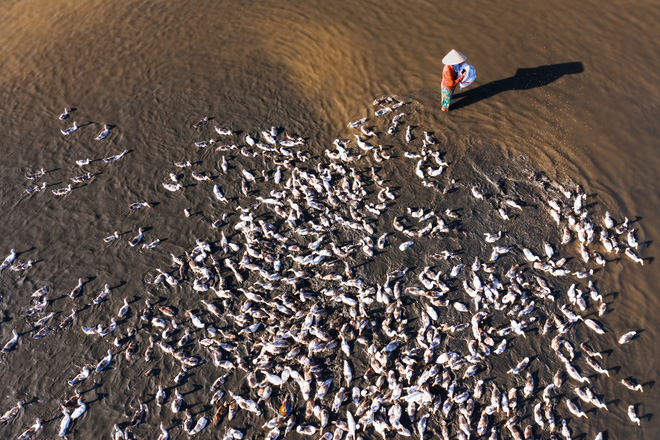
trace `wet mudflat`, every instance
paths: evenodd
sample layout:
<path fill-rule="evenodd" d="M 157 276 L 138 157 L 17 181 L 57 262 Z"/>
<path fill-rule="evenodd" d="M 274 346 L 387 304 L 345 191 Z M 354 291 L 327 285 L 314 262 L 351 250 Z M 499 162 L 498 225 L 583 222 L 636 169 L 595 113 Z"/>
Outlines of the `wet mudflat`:
<path fill-rule="evenodd" d="M 361 298 L 359 287 L 340 285 L 349 278 L 363 280 L 363 291 L 385 285 L 389 272 L 411 268 L 398 280 L 399 301 L 367 303 L 368 320 L 386 321 L 411 337 L 393 352 L 388 366 L 410 394 L 404 374 L 394 363 L 416 345 L 413 385 L 431 364 L 424 365 L 424 347 L 415 340 L 431 305 L 440 316 L 431 323 L 442 337 L 433 359 L 450 350 L 468 358 L 472 328 L 456 332 L 442 326 L 468 323 L 478 309 L 462 282 L 474 289 L 473 271 L 486 283 L 491 273 L 471 267 L 476 256 L 504 282 L 509 268 L 519 262 L 526 281 L 537 287 L 536 275 L 548 280 L 556 301 L 535 297 L 529 285 L 516 316 L 490 308 L 481 328 L 501 329 L 536 316 L 522 335 L 491 336 L 512 340 L 503 355 L 484 356 L 474 377 L 463 378 L 466 368 L 451 370 L 457 396 L 484 379 L 487 389 L 470 419 L 472 431 L 491 399 L 492 382 L 502 391 L 518 386 L 519 432 L 533 422 L 533 409 L 562 362 L 549 345 L 556 332 L 539 336 L 545 318 L 555 313 L 566 322 L 561 305 L 602 324 L 606 335 L 597 335 L 581 322 L 562 336 L 579 351 L 574 363 L 611 411 L 598 410 L 572 394 L 577 384 L 571 377 L 552 398 L 557 420 L 568 418 L 574 436 L 607 431 L 610 437 L 653 438 L 656 367 L 652 364 L 655 314 L 653 245 L 657 203 L 655 127 L 649 120 L 658 92 L 643 83 L 633 90 L 602 82 L 619 67 L 614 61 L 626 47 L 586 52 L 578 43 L 594 46 L 608 31 L 623 37 L 631 32 L 612 11 L 603 10 L 598 23 L 554 31 L 545 25 L 553 10 L 499 10 L 457 11 L 462 20 L 478 20 L 482 30 L 508 44 L 503 59 L 487 52 L 500 46 L 476 36 L 453 42 L 444 13 L 425 6 L 403 10 L 324 11 L 298 5 L 287 10 L 252 5 L 228 18 L 223 10 L 149 5 L 139 17 L 107 5 L 89 5 L 37 15 L 38 5 L 14 5 L 7 13 L 5 43 L 23 31 L 22 47 L 5 44 L 7 76 L 3 81 L 3 185 L 5 253 L 15 247 L 18 261 L 37 260 L 27 271 L 3 270 L 3 344 L 15 325 L 21 335 L 15 348 L 4 356 L 3 412 L 22 399 L 28 404 L 4 431 L 15 438 L 41 416 L 47 422 L 39 435 L 56 435 L 62 418 L 57 401 L 74 393 L 66 382 L 113 349 L 113 363 L 80 384 L 88 412 L 71 427 L 71 438 L 111 434 L 113 424 L 128 425 L 141 397 L 150 411 L 141 425 L 129 429 L 139 438 L 156 436 L 161 419 L 174 437 L 182 434 L 183 415 L 170 412 L 175 376 L 181 372 L 182 360 L 156 346 L 154 361 L 143 361 L 149 334 L 159 343 L 174 319 L 179 326 L 165 342 L 206 364 L 192 368 L 180 388 L 193 419 L 212 418 L 217 406 L 232 402 L 228 391 L 259 401 L 242 368 L 229 369 L 222 401 L 211 406 L 210 386 L 224 371 L 202 339 L 229 340 L 196 328 L 185 311 L 192 310 L 209 326 L 237 334 L 236 352 L 219 348 L 224 360 L 254 359 L 250 345 L 281 326 L 306 322 L 253 300 L 251 309 L 240 289 L 254 288 L 256 281 L 281 284 L 277 291 L 256 287 L 271 302 L 278 295 L 293 295 L 292 305 L 307 313 L 314 303 L 328 311 L 313 325 L 329 332 L 330 342 L 314 335 L 290 343 L 324 369 L 319 379 L 312 372 L 314 397 L 318 380 L 334 379 L 327 396 L 316 401 L 327 410 L 342 385 L 349 395 L 324 432 L 351 413 L 359 421 L 350 391 L 379 382 L 369 362 L 371 343 L 380 351 L 392 340 L 383 329 L 351 329 L 353 301 Z M 223 261 L 229 257 L 238 265 L 247 250 L 238 206 L 251 210 L 255 221 L 271 222 L 290 242 L 260 237 L 274 246 L 259 251 L 281 257 L 281 270 L 307 271 L 316 276 L 296 287 L 242 266 L 243 286 Z M 303 205 L 303 219 L 326 229 L 294 234 L 267 199 L 293 177 L 312 189 L 328 172 L 337 191 L 359 194 L 354 182 L 360 180 L 366 195 L 333 203 L 318 192 L 324 211 L 306 205 L 306 195 L 283 195 Z M 291 378 L 260 406 L 261 416 L 242 408 L 219 428 L 205 427 L 198 436 L 224 435 L 230 425 L 253 437 L 266 434 L 261 425 L 273 417 L 288 396 L 299 424 L 321 427 L 317 416 L 305 417 L 306 403 L 297 379 Z M 463 48 L 482 77 L 456 101 L 458 109 L 446 117 L 437 110 L 440 64 L 430 53 L 445 51 L 445 42 Z M 574 192 L 579 184 L 587 196 L 584 204 L 597 234 L 590 248 L 609 261 L 604 267 L 581 258 L 575 230 L 570 244 L 561 248 L 562 228 L 550 217 L 548 200 L 557 199 L 565 216 L 574 208 L 557 185 Z M 201 277 L 189 265 L 182 275 L 169 253 L 183 257 L 197 246 L 196 239 L 207 241 L 221 269 L 207 285 L 217 287 L 221 275 L 236 299 L 193 290 L 193 280 Z M 546 259 L 542 243 L 549 240 L 572 273 L 594 269 L 593 279 L 609 310 L 599 318 L 585 279 L 552 276 L 525 259 L 523 247 Z M 599 240 L 605 211 L 610 211 L 618 226 L 627 215 L 642 246 L 634 251 L 646 259 L 643 268 L 623 255 L 627 237 L 621 236 L 621 254 L 609 254 Z M 403 413 L 400 422 L 416 436 L 417 422 L 428 413 L 426 436 L 441 432 L 442 409 L 421 408 L 411 417 Z M 405 288 L 427 288 L 418 276 L 428 266 L 450 290 L 441 298 L 418 297 Z M 127 296 L 131 311 L 108 336 L 85 335 L 80 326 L 109 325 Z M 593 372 L 579 346 L 587 338 L 593 349 L 607 351 L 598 362 L 610 371 L 610 378 Z M 376 118 L 372 99 L 390 93 L 406 104 Z M 51 289 L 45 310 L 27 318 L 23 314 L 39 299 L 30 296 L 44 285 Z M 274 371 L 282 378 L 287 364 L 306 379 L 302 364 L 271 353 Z M 521 74 L 536 86 L 527 88 L 498 81 L 535 66 L 557 66 Z M 304 145 L 270 145 L 260 131 L 277 127 L 276 140 L 303 137 Z M 346 148 L 356 161 L 331 158 L 336 137 L 351 140 Z M 34 340 L 33 323 L 53 312 L 50 334 Z M 291 257 L 328 250 L 333 253 L 311 267 Z M 575 281 L 590 307 L 584 312 L 566 296 Z M 166 327 L 140 319 L 147 297 Z M 446 416 L 451 434 L 460 431 L 459 402 Z M 630 376 L 645 385 L 644 394 L 627 390 L 619 381 Z M 504 438 L 509 435 L 502 410 L 489 419 Z M 177 286 L 155 282 L 158 268 L 182 280 Z M 345 125 L 364 116 L 375 138 Z M 617 338 L 628 330 L 644 330 L 629 345 L 619 346 Z M 383 162 L 357 144 L 354 134 L 387 156 Z M 575 401 L 590 418 L 573 417 L 567 409 L 565 398 Z M 159 408 L 153 399 L 161 381 L 167 392 L 167 407 Z M 531 363 L 517 378 L 505 372 L 527 356 Z M 632 55 L 653 64 L 651 49 L 641 43 Z M 533 398 L 523 399 L 527 370 L 536 382 Z M 180 175 L 182 190 L 170 193 L 161 183 L 172 183 L 170 173 Z M 634 403 L 642 424 L 639 428 L 626 417 L 627 406 Z M 312 339 L 339 345 L 307 354 Z M 534 34 L 511 30 L 529 20 L 539 23 Z M 58 327 L 74 305 L 79 313 L 71 327 Z M 427 379 L 431 391 L 448 401 L 448 389 Z M 396 133 L 387 135 L 393 115 L 406 112 Z M 343 359 L 349 360 L 354 378 L 349 388 L 343 376 Z M 515 247 L 491 263 L 493 245 Z M 502 243 L 485 243 L 484 233 L 503 231 Z M 272 276 L 275 263 L 247 255 Z M 80 298 L 67 297 L 81 277 L 86 285 Z M 330 246 L 358 246 L 345 257 L 334 254 Z M 220 319 L 207 310 L 200 299 L 224 308 Z M 402 19 L 418 23 L 419 34 L 395 25 Z M 44 167 L 49 172 L 33 182 L 23 176 Z M 118 348 L 111 339 L 126 337 L 132 325 L 137 333 Z M 241 250 L 222 250 L 222 232 Z M 324 226 L 325 208 L 343 219 Z M 157 306 L 176 306 L 177 316 L 169 319 Z M 108 282 L 111 291 L 104 302 L 92 304 Z M 50 186 L 30 196 L 25 190 L 44 181 Z M 363 250 L 366 235 L 374 239 L 373 257 Z M 421 238 L 396 229 L 395 223 L 414 233 L 433 225 Z M 51 191 L 72 183 L 70 194 L 56 197 Z M 127 243 L 144 228 L 144 240 L 133 248 Z M 424 147 L 424 131 L 432 132 L 438 143 Z M 130 341 L 139 349 L 133 360 L 125 360 Z M 91 172 L 92 180 L 76 184 L 69 179 Z M 95 142 L 105 123 L 112 125 L 107 138 Z M 215 124 L 234 132 L 226 139 L 214 131 Z M 68 136 L 60 132 L 76 120 L 80 128 Z M 352 348 L 350 358 L 342 351 L 340 333 Z M 504 14 L 506 26 L 483 26 Z M 140 31 L 141 39 L 126 39 L 126 28 Z M 245 134 L 274 149 L 248 145 Z M 64 122 L 57 119 L 64 107 L 75 108 Z M 214 184 L 225 194 L 226 204 L 213 195 Z M 455 279 L 449 273 L 460 261 L 465 265 Z M 149 202 L 152 208 L 129 209 L 134 202 Z M 229 317 L 248 313 L 249 322 L 239 323 Z M 375 242 L 383 233 L 389 233 L 382 251 Z M 415 166 L 423 158 L 424 180 L 418 177 Z M 293 288 L 316 297 L 302 302 Z M 126 155 L 111 164 L 102 160 L 126 151 Z M 213 117 L 197 130 L 192 125 L 205 116 Z M 239 330 L 261 322 L 253 335 Z M 279 185 L 273 181 L 278 164 L 283 175 Z M 533 430 L 539 439 L 549 435 L 537 425 Z M 534 313 L 518 316 L 534 300 Z M 470 313 L 457 311 L 455 302 L 466 304 Z M 334 287 L 345 290 L 332 296 L 322 292 Z M 373 427 L 357 435 L 378 437 Z M 177 347 L 189 328 L 190 343 Z M 371 175 L 371 166 L 383 181 L 382 188 Z M 405 130 L 410 124 L 413 140 L 405 142 Z M 580 61 L 582 72 L 564 67 Z M 504 208 L 512 220 L 504 220 L 497 209 Z M 117 230 L 119 240 L 103 242 Z M 141 247 L 160 239 L 154 250 Z M 204 148 L 194 143 L 218 139 Z M 380 191 L 389 186 L 394 201 Z M 201 20 L 208 24 L 206 32 L 195 24 Z M 221 145 L 234 145 L 238 148 L 216 151 Z M 341 163 L 347 174 L 329 166 Z M 190 160 L 189 169 L 173 165 Z M 255 373 L 262 389 L 265 375 Z M 473 185 L 485 198 L 474 198 Z M 209 256 L 202 262 L 215 270 Z M 323 237 L 318 249 L 308 247 Z M 75 164 L 90 157 L 90 165 Z"/>

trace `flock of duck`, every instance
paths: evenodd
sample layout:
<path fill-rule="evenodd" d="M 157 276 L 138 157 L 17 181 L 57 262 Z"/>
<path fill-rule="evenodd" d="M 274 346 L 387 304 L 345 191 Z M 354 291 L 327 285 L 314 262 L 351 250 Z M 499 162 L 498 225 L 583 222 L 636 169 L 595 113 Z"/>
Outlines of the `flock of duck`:
<path fill-rule="evenodd" d="M 618 253 L 643 266 L 635 230 L 629 220 L 617 221 L 608 213 L 597 214 L 579 185 L 548 182 L 545 193 L 519 197 L 480 182 L 458 182 L 451 178 L 452 163 L 433 133 L 412 125 L 413 114 L 400 99 L 385 97 L 375 100 L 373 116 L 348 123 L 349 138 L 337 140 L 322 152 L 303 138 L 276 128 L 248 134 L 210 124 L 208 116 L 192 126 L 205 138 L 187 148 L 214 149 L 212 160 L 175 162 L 161 188 L 163 199 L 181 207 L 190 193 L 205 194 L 211 219 L 206 237 L 178 251 L 145 237 L 143 227 L 127 241 L 117 231 L 99 239 L 106 246 L 126 244 L 145 249 L 143 254 L 153 266 L 149 281 L 166 300 L 147 295 L 138 306 L 106 284 L 97 292 L 82 278 L 68 286 L 42 287 L 32 293 L 32 306 L 21 312 L 28 321 L 0 343 L 5 365 L 28 334 L 46 344 L 50 333 L 83 333 L 107 353 L 102 359 L 87 359 L 62 377 L 72 392 L 36 403 L 40 417 L 17 438 L 30 439 L 44 427 L 64 438 L 86 423 L 95 423 L 93 413 L 102 402 L 85 402 L 83 387 L 141 363 L 153 397 L 137 396 L 136 410 L 106 429 L 112 439 L 200 436 L 234 439 L 264 437 L 269 440 L 306 436 L 328 440 L 409 437 L 515 439 L 570 438 L 587 429 L 582 420 L 604 411 L 624 411 L 632 423 L 640 424 L 638 394 L 644 389 L 636 380 L 609 368 L 604 348 L 613 343 L 624 346 L 638 336 L 634 330 L 615 336 L 599 318 L 607 314 L 607 294 L 599 292 L 598 270 Z M 531 212 L 545 219 L 544 237 L 535 234 L 531 242 L 513 242 L 515 227 Z M 609 404 L 601 383 L 614 378 L 630 391 L 628 404 Z M 386 170 L 395 160 L 411 173 L 401 176 L 418 196 L 403 198 Z M 3 274 L 28 271 L 36 261 L 22 262 L 13 248 L 0 267 Z M 57 197 L 75 197 L 71 188 L 89 184 L 94 175 L 87 171 L 51 193 Z M 481 223 L 492 230 L 474 231 L 465 227 L 470 210 L 465 203 L 490 213 Z M 40 197 L 47 184 L 41 182 L 47 170 L 27 173 L 29 197 Z M 15 423 L 26 402 L 19 400 L 0 410 L 2 424 Z M 130 210 L 166 209 L 167 204 L 133 200 L 126 203 Z M 69 293 L 65 310 L 52 304 L 53 290 Z M 523 357 L 532 339 L 540 341 L 542 351 Z M 113 315 L 108 322 L 84 326 L 102 313 Z M 60 131 L 67 137 L 79 129 L 76 122 Z M 95 140 L 104 140 L 111 130 L 107 124 Z M 83 170 L 94 160 L 85 158 L 75 161 Z M 109 164 L 123 158 L 126 152 L 103 159 Z M 389 267 L 396 261 L 412 262 L 404 267 Z M 46 423 L 44 414 L 62 413 Z M 180 225 L 193 213 L 186 207 Z M 470 237 L 479 246 L 462 246 Z M 68 108 L 59 119 L 71 118 Z"/>

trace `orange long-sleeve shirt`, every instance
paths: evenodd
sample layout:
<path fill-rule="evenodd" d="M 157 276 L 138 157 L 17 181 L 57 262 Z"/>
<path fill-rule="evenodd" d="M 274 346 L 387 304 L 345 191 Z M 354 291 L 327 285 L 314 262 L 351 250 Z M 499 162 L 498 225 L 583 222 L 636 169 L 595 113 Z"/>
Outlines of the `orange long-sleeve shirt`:
<path fill-rule="evenodd" d="M 458 77 L 458 72 L 455 72 L 452 65 L 444 65 L 443 71 L 442 86 L 448 89 L 453 89 L 459 84 L 463 77 Z"/>

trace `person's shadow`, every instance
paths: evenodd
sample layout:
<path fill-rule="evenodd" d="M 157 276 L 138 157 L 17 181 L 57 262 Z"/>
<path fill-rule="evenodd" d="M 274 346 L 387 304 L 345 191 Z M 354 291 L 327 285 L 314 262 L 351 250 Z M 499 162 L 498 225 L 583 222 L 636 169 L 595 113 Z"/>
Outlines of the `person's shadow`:
<path fill-rule="evenodd" d="M 584 67 L 581 62 L 571 62 L 565 63 L 528 68 L 524 68 L 518 69 L 515 75 L 511 77 L 494 81 L 462 92 L 454 95 L 451 106 L 451 110 L 455 110 L 475 103 L 493 96 L 504 91 L 515 90 L 524 90 L 544 86 L 553 82 L 565 75 L 583 73 Z M 453 99 L 461 99 L 455 103 Z"/>

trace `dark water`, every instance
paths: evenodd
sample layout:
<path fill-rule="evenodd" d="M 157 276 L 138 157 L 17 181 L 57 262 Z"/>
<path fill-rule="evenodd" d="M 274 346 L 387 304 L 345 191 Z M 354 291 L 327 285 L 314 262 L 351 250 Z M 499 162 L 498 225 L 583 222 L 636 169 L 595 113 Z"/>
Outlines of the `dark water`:
<path fill-rule="evenodd" d="M 22 334 L 32 328 L 20 312 L 29 306 L 31 292 L 44 285 L 52 286 L 57 323 L 72 307 L 67 294 L 80 276 L 90 280 L 87 300 L 107 283 L 116 290 L 109 305 L 80 312 L 75 328 L 56 332 L 39 341 L 23 334 L 15 351 L 3 356 L 0 410 L 5 411 L 19 399 L 33 400 L 10 426 L 0 427 L 3 438 L 15 438 L 39 416 L 49 420 L 60 416 L 56 401 L 70 393 L 63 381 L 76 375 L 83 363 L 100 360 L 111 342 L 83 335 L 78 326 L 107 322 L 121 304 L 121 297 L 141 298 L 131 306 L 136 313 L 149 292 L 183 308 L 187 300 L 150 284 L 156 267 L 170 267 L 170 254 L 192 249 L 195 240 L 216 237 L 208 224 L 216 213 L 209 206 L 209 195 L 191 191 L 170 194 L 162 189 L 175 160 L 202 161 L 201 171 L 218 169 L 218 155 L 191 145 L 212 133 L 192 129 L 190 125 L 206 114 L 215 118 L 209 122 L 250 133 L 275 125 L 307 138 L 311 154 L 318 158 L 337 136 L 347 136 L 346 122 L 370 115 L 370 101 L 383 94 L 395 94 L 410 102 L 418 125 L 433 131 L 446 150 L 457 180 L 503 181 L 506 188 L 528 189 L 523 198 L 542 204 L 542 187 L 521 185 L 541 172 L 552 181 L 580 183 L 600 214 L 608 208 L 618 220 L 625 214 L 634 222 L 646 266 L 618 259 L 609 263 L 598 279 L 610 297 L 610 312 L 601 319 L 608 332 L 617 336 L 630 329 L 644 330 L 635 342 L 620 348 L 611 335 L 597 349 L 612 349 L 604 364 L 622 369 L 595 388 L 610 402 L 610 413 L 589 413 L 589 420 L 572 421 L 573 434 L 609 431 L 609 438 L 658 438 L 658 424 L 658 301 L 655 292 L 658 281 L 653 243 L 660 232 L 658 186 L 658 55 L 653 37 L 660 11 L 644 2 L 612 3 L 582 2 L 578 4 L 511 2 L 465 2 L 445 7 L 434 2 L 323 3 L 295 2 L 59 2 L 4 2 L 0 19 L 2 182 L 2 254 L 15 247 L 21 260 L 40 260 L 24 274 L 4 272 L 0 278 L 3 298 L 0 340 L 8 340 L 15 325 Z M 116 363 L 97 388 L 85 395 L 89 412 L 76 425 L 71 438 L 109 438 L 113 424 L 129 421 L 139 395 L 154 394 L 156 380 L 141 377 L 147 366 Z M 454 46 L 476 67 L 479 79 L 456 100 L 457 110 L 443 115 L 439 109 L 442 56 Z M 74 160 L 106 157 L 126 150 L 130 152 L 115 164 L 92 163 L 88 170 L 98 174 L 93 182 L 58 200 L 50 192 L 28 197 L 23 173 L 44 167 L 50 171 L 43 179 L 56 187 L 65 186 L 70 176 L 84 174 Z M 388 176 L 412 205 L 443 206 L 437 198 L 420 199 L 406 180 L 415 164 L 408 160 Z M 125 245 L 139 227 L 149 228 L 148 238 L 165 240 L 156 251 L 141 251 Z M 59 129 L 69 125 L 56 119 L 65 107 L 76 108 L 70 117 L 84 127 L 69 137 L 60 136 Z M 630 375 L 646 385 L 644 394 L 629 392 L 617 382 Z M 160 413 L 152 411 L 138 438 L 154 437 Z M 636 404 L 643 423 L 639 429 L 624 415 L 628 404 Z M 150 211 L 128 211 L 127 204 L 140 200 L 159 204 Z M 226 193 L 239 192 L 239 179 L 218 177 Z M 117 230 L 124 233 L 122 244 L 107 246 L 101 239 Z M 55 437 L 59 418 L 45 427 L 39 438 Z M 373 270 L 412 263 L 394 256 Z M 114 125 L 107 140 L 93 141 L 104 124 Z M 185 219 L 183 208 L 202 213 Z M 198 377 L 195 383 L 206 385 L 213 379 Z M 201 433 L 210 439 L 216 433 L 208 428 Z M 521 359 L 524 348 L 510 356 Z M 183 437 L 179 427 L 170 434 Z M 541 349 L 530 340 L 531 351 Z"/>

